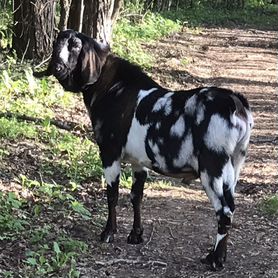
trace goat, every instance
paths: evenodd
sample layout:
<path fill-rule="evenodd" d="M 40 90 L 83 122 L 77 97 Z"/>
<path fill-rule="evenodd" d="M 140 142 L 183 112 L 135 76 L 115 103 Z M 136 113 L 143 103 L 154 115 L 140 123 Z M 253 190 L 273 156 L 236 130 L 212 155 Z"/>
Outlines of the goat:
<path fill-rule="evenodd" d="M 226 89 L 214 87 L 198 88 L 185 91 L 172 92 L 160 86 L 143 72 L 139 67 L 112 54 L 108 46 L 99 43 L 93 39 L 72 30 L 67 30 L 59 33 L 53 48 L 52 57 L 47 70 L 37 76 L 49 75 L 53 74 L 66 90 L 74 92 L 82 92 L 86 108 L 90 117 L 103 166 L 107 187 L 108 217 L 106 225 L 101 235 L 101 242 L 112 242 L 116 231 L 116 207 L 118 199 L 119 181 L 121 169 L 121 162 L 130 162 L 133 172 L 133 182 L 130 195 L 134 213 L 133 227 L 126 241 L 131 244 L 138 244 L 142 242 L 143 227 L 141 221 L 141 206 L 144 185 L 147 175 L 147 169 L 153 170 L 161 174 L 176 177 L 180 177 L 190 180 L 199 177 L 207 195 L 213 206 L 216 213 L 218 224 L 218 231 L 214 247 L 202 262 L 209 264 L 213 270 L 223 267 L 226 256 L 228 234 L 235 208 L 234 201 L 235 188 L 245 157 L 253 124 L 253 120 L 248 102 L 244 96 Z"/>

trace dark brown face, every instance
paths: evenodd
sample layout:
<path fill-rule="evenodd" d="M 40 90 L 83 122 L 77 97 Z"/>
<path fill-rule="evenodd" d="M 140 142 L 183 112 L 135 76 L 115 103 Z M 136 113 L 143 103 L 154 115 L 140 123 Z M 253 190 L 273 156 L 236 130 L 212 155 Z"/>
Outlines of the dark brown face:
<path fill-rule="evenodd" d="M 60 32 L 53 46 L 52 58 L 48 70 L 49 74 L 53 74 L 65 89 L 69 91 L 76 92 L 82 91 L 85 86 L 95 83 L 100 75 L 102 65 L 104 64 L 106 57 L 109 51 L 108 47 L 103 47 L 93 39 L 72 30 L 66 30 Z"/>

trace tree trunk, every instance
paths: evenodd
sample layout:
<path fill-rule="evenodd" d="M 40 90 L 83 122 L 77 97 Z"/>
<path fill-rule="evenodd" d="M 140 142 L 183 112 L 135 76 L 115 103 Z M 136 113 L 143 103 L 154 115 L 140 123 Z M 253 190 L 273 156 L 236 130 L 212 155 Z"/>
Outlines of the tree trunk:
<path fill-rule="evenodd" d="M 84 7 L 84 1 L 82 0 L 72 0 L 70 8 L 68 23 L 68 28 L 77 31 L 81 32 L 82 30 L 83 15 Z M 85 0 L 86 2 L 90 0 Z"/>
<path fill-rule="evenodd" d="M 58 27 L 60 31 L 67 29 L 68 22 L 70 10 L 71 2 L 71 0 L 60 0 L 60 5 L 61 11 L 60 16 L 59 27 Z"/>
<path fill-rule="evenodd" d="M 54 24 L 55 0 L 38 0 L 33 2 L 28 0 L 14 0 L 14 17 L 13 40 L 13 46 L 19 58 L 38 59 L 43 59 L 51 54 L 52 48 L 52 43 L 54 39 Z"/>
<path fill-rule="evenodd" d="M 82 32 L 100 41 L 106 42 L 111 44 L 112 40 L 112 31 L 113 25 L 117 18 L 123 0 L 89 0 L 85 2 L 84 15 L 82 27 Z"/>

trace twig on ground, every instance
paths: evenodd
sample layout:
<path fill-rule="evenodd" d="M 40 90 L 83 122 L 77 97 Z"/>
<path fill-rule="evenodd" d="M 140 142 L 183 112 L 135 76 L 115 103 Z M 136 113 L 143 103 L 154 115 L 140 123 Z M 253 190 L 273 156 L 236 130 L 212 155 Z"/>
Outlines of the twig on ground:
<path fill-rule="evenodd" d="M 149 239 L 146 243 L 140 250 L 140 251 L 144 248 L 148 246 L 148 245 L 152 240 L 154 233 L 154 229 L 155 231 L 154 227 L 154 223 L 152 223 L 152 229 L 151 234 Z"/>
<path fill-rule="evenodd" d="M 257 143 L 276 143 L 278 141 L 278 137 L 273 137 L 275 138 L 263 139 L 258 139 L 254 140 L 256 139 L 252 139 L 251 138 L 250 143 L 256 144 Z"/>
<path fill-rule="evenodd" d="M 45 59 L 40 63 L 33 68 L 35 69 L 40 68 L 43 64 L 47 62 L 51 59 L 51 54 L 49 57 Z"/>
<path fill-rule="evenodd" d="M 172 229 L 168 226 L 169 231 L 172 238 L 175 239 L 177 238 L 173 235 Z"/>
<path fill-rule="evenodd" d="M 154 260 L 150 260 L 146 262 L 144 261 L 142 261 L 137 258 L 136 260 L 126 259 L 116 259 L 105 261 L 96 261 L 94 262 L 98 265 L 105 266 L 110 266 L 116 264 L 122 263 L 127 264 L 133 264 L 131 265 L 138 264 L 147 265 L 158 266 L 167 267 L 167 263 L 162 261 Z"/>

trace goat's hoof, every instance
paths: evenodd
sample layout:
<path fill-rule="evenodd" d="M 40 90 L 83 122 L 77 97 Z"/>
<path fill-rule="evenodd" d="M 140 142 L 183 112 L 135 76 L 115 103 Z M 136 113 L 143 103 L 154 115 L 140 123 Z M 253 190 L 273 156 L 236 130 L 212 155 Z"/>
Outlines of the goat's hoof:
<path fill-rule="evenodd" d="M 100 238 L 101 236 L 101 241 L 103 242 L 110 243 L 114 241 L 114 233 L 113 231 L 105 230 L 101 233 Z"/>
<path fill-rule="evenodd" d="M 226 256 L 218 256 L 216 252 L 212 251 L 204 258 L 200 261 L 204 264 L 205 264 L 209 265 L 211 270 L 214 271 L 221 269 L 224 267 L 224 263 L 226 260 Z"/>
<path fill-rule="evenodd" d="M 127 239 L 127 243 L 130 244 L 139 244 L 143 242 L 142 233 L 143 235 L 143 229 L 132 229 Z"/>

